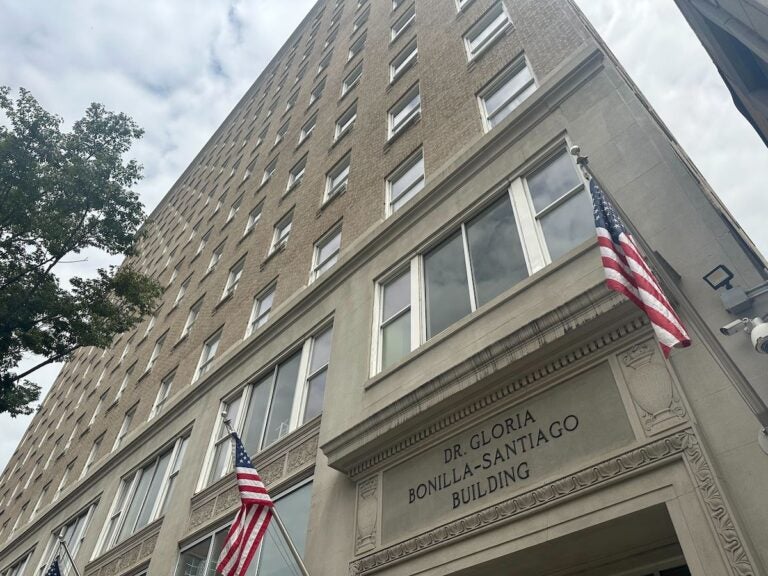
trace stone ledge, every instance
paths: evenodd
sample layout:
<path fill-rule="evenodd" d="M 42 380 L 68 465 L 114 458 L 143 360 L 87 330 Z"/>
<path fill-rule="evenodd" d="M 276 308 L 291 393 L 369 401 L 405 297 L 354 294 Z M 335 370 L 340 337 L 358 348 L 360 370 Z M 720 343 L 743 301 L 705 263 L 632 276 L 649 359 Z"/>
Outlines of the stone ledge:
<path fill-rule="evenodd" d="M 85 566 L 83 576 L 113 576 L 125 573 L 142 563 L 148 561 L 153 552 L 162 526 L 163 518 L 161 517 L 106 552 Z"/>

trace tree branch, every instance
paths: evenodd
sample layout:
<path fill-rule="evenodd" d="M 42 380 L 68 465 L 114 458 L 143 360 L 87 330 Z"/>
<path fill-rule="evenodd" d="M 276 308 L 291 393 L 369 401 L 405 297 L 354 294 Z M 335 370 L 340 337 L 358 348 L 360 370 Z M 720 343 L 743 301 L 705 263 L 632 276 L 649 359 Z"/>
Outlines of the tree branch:
<path fill-rule="evenodd" d="M 71 347 L 66 351 L 64 352 L 49 358 L 30 369 L 18 375 L 14 375 L 11 380 L 11 382 L 16 382 L 30 374 L 46 365 L 50 364 L 59 360 L 66 356 L 78 348 L 76 347 Z"/>

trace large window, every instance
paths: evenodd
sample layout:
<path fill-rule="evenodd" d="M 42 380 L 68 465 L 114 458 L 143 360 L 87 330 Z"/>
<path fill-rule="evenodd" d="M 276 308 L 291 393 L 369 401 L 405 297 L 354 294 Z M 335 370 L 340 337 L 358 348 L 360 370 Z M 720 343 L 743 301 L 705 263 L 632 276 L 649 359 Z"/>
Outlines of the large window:
<path fill-rule="evenodd" d="M 53 560 L 58 555 L 59 547 L 59 537 L 61 534 L 72 557 L 77 561 L 78 557 L 78 552 L 83 541 L 92 515 L 97 505 L 98 504 L 94 503 L 51 533 L 47 546 L 37 570 L 38 574 L 45 574 Z M 73 573 L 71 564 L 66 554 L 59 557 L 59 565 L 62 576 Z"/>
<path fill-rule="evenodd" d="M 515 62 L 479 94 L 486 130 L 490 130 L 504 119 L 530 95 L 535 91 L 536 85 L 531 72 L 523 57 Z"/>
<path fill-rule="evenodd" d="M 21 558 L 15 562 L 7 569 L 0 574 L 0 576 L 24 576 L 24 572 L 28 562 L 31 553 L 27 553 Z"/>
<path fill-rule="evenodd" d="M 94 557 L 111 548 L 116 544 L 138 531 L 151 522 L 164 515 L 166 506 L 172 495 L 175 483 L 186 448 L 187 438 L 179 438 L 170 446 L 140 468 L 129 474 L 122 479 L 116 496 L 96 548 Z"/>
<path fill-rule="evenodd" d="M 404 270 L 379 282 L 377 292 L 377 325 L 374 333 L 376 360 L 372 368 L 373 373 L 393 365 L 409 352 L 527 277 L 594 235 L 594 227 L 588 194 L 571 156 L 563 149 L 559 149 L 534 170 L 512 182 L 508 192 L 495 199 L 433 247 L 414 258 Z"/>
<path fill-rule="evenodd" d="M 275 499 L 275 505 L 297 550 L 303 555 L 305 549 L 312 490 L 312 481 L 301 484 L 287 493 L 279 494 Z M 226 526 L 210 534 L 181 552 L 176 569 L 175 576 L 213 576 L 229 527 Z M 278 528 L 273 521 L 268 528 L 261 546 L 259 547 L 248 571 L 248 576 L 292 576 L 298 573 L 293 560 L 286 552 L 286 545 Z"/>
<path fill-rule="evenodd" d="M 464 37 L 467 53 L 470 61 L 475 58 L 486 49 L 512 24 L 504 5 L 500 0 L 490 8 L 467 32 Z"/>
<path fill-rule="evenodd" d="M 231 395 L 223 401 L 219 413 L 226 413 L 242 439 L 247 450 L 252 455 L 269 446 L 304 423 L 321 413 L 331 346 L 332 327 L 328 327 L 305 341 L 301 347 L 276 365 L 262 378 Z M 200 488 L 208 485 L 224 475 L 232 468 L 233 447 L 222 418 L 219 417 L 209 452 Z"/>

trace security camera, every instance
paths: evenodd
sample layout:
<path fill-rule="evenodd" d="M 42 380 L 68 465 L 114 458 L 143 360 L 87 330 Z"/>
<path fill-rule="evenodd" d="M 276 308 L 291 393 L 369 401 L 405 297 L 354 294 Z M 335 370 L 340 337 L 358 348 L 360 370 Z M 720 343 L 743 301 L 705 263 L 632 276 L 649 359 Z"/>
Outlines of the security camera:
<path fill-rule="evenodd" d="M 728 336 L 737 334 L 740 331 L 746 331 L 751 321 L 747 318 L 743 318 L 734 321 L 720 328 L 720 332 L 724 335 Z"/>
<path fill-rule="evenodd" d="M 751 337 L 751 341 L 756 351 L 764 354 L 768 354 L 768 322 L 765 322 L 758 318 L 755 318 L 752 322 L 752 328 L 750 332 Z"/>

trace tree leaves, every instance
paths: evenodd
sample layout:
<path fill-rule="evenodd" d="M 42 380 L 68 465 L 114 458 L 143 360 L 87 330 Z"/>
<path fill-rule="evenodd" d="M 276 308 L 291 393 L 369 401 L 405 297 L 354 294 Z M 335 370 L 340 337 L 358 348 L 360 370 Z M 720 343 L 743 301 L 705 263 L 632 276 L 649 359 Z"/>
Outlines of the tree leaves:
<path fill-rule="evenodd" d="M 80 346 L 108 347 L 116 335 L 130 329 L 153 310 L 162 290 L 155 281 L 128 266 L 98 271 L 96 278 L 71 278 L 69 288 L 62 287 L 54 269 L 66 257 L 92 247 L 113 255 L 132 253 L 134 238 L 145 217 L 138 195 L 130 189 L 141 179 L 141 167 L 133 160 L 123 162 L 123 156 L 144 132 L 126 115 L 108 111 L 100 104 L 92 104 L 68 132 L 61 132 L 62 119 L 45 111 L 30 93 L 22 88 L 14 102 L 7 87 L 0 87 L 0 109 L 7 118 L 7 126 L 0 125 L 0 412 L 29 413 L 28 404 L 40 394 L 35 385 L 21 380 L 31 370 L 19 375 L 13 373 L 24 354 L 32 353 L 46 357 L 46 363 L 63 358 Z"/>

